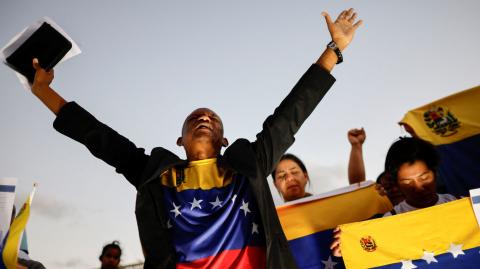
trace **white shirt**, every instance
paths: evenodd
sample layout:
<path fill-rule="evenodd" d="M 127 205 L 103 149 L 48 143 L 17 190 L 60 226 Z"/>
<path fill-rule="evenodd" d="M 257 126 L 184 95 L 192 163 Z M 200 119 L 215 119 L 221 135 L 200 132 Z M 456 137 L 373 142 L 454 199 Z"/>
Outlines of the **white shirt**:
<path fill-rule="evenodd" d="M 393 210 L 398 214 L 399 214 L 419 209 L 419 208 L 413 206 L 409 204 L 408 204 L 405 200 L 394 206 Z M 443 204 L 444 203 L 458 199 L 454 196 L 449 194 L 438 194 L 438 200 L 436 204 L 435 205 Z M 383 217 L 392 216 L 391 212 L 388 212 L 383 215 Z"/>

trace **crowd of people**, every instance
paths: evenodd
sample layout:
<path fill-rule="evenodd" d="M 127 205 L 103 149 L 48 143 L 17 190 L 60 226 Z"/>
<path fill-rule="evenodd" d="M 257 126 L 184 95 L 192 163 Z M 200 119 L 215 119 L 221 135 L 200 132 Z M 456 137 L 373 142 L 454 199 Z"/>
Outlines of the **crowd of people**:
<path fill-rule="evenodd" d="M 293 143 L 295 134 L 331 87 L 335 81 L 330 71 L 343 60 L 342 53 L 351 42 L 357 29 L 363 23 L 352 8 L 341 12 L 334 22 L 327 13 L 323 13 L 332 40 L 316 62 L 306 72 L 288 95 L 267 119 L 253 142 L 240 138 L 230 145 L 224 136 L 223 124 L 218 114 L 207 108 L 194 109 L 185 119 L 177 145 L 185 149 L 186 161 L 162 147 L 153 149 L 149 154 L 96 118 L 75 102 L 68 102 L 50 87 L 54 76 L 53 70 L 42 70 L 37 59 L 32 59 L 36 72 L 31 91 L 56 115 L 53 127 L 61 133 L 86 146 L 93 155 L 111 165 L 129 181 L 137 190 L 136 214 L 141 243 L 145 257 L 145 268 L 173 268 L 189 263 L 207 267 L 230 268 L 297 268 L 277 216 L 274 203 L 268 186 L 267 177 L 271 174 L 275 186 L 285 202 L 299 199 L 312 195 L 305 190 L 311 180 L 306 167 L 300 158 L 286 151 Z M 377 178 L 379 192 L 388 196 L 395 208 L 384 216 L 393 215 L 450 201 L 457 198 L 447 194 L 437 194 L 435 183 L 439 161 L 434 146 L 416 137 L 403 137 L 393 143 L 387 153 L 384 170 Z M 366 138 L 365 129 L 350 129 L 346 135 L 351 146 L 348 168 L 348 184 L 354 184 L 366 180 L 362 146 Z M 104 246 L 99 258 L 102 268 L 118 268 L 122 251 L 116 240 Z M 216 258 L 206 259 L 200 253 L 214 253 L 204 250 L 206 237 L 215 238 L 207 248 L 227 252 L 231 259 Z M 336 255 L 341 256 L 341 243 L 337 232 L 332 244 L 332 250 Z M 208 215 L 206 223 L 198 224 L 198 214 Z M 244 252 L 228 252 L 227 245 L 237 249 L 249 249 Z M 244 229 L 233 231 L 235 225 L 243 225 Z M 236 219 L 234 224 L 228 223 L 227 219 Z M 225 231 L 230 231 L 232 236 L 224 236 Z M 227 147 L 222 155 L 222 147 Z"/>

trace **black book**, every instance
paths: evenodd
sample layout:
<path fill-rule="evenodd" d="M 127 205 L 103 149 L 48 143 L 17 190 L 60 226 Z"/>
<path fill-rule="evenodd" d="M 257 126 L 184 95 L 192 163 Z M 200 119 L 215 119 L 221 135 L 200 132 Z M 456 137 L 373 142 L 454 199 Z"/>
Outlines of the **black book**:
<path fill-rule="evenodd" d="M 35 72 L 32 63 L 33 58 L 37 58 L 39 60 L 40 66 L 48 71 L 54 67 L 65 55 L 72 47 L 72 43 L 48 23 L 44 22 L 30 37 L 13 52 L 10 56 L 6 57 L 6 61 L 9 66 L 26 77 L 30 83 L 33 83 Z"/>

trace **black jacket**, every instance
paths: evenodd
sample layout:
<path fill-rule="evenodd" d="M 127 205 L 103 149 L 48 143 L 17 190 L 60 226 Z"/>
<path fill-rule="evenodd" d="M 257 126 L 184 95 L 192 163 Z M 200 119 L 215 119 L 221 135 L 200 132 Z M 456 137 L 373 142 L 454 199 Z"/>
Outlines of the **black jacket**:
<path fill-rule="evenodd" d="M 102 123 L 74 102 L 70 102 L 61 109 L 54 123 L 55 130 L 85 145 L 92 154 L 115 168 L 117 172 L 122 174 L 137 188 L 136 214 L 141 242 L 146 255 L 145 268 L 175 268 L 175 252 L 170 233 L 167 228 L 167 211 L 163 202 L 159 177 L 162 172 L 174 166 L 187 163 L 171 152 L 161 147 L 153 149 L 149 155 L 145 154 L 144 149 L 138 147 L 106 125 Z M 335 80 L 330 74 L 317 65 L 312 65 L 284 100 L 265 121 L 261 132 L 257 134 L 255 143 L 244 139 L 239 139 L 226 149 L 223 155 L 218 157 L 218 164 L 243 175 L 247 176 L 258 205 L 265 234 L 267 267 L 273 269 L 296 268 L 295 262 L 280 224 L 268 185 L 267 178 L 279 159 L 294 141 L 294 134 L 324 96 Z"/>

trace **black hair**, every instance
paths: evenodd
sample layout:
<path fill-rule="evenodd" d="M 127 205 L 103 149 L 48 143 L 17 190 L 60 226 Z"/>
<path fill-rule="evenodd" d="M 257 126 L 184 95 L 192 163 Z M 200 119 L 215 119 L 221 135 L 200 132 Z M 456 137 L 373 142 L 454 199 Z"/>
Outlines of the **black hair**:
<path fill-rule="evenodd" d="M 431 143 L 415 137 L 401 137 L 392 144 L 387 153 L 385 164 L 385 171 L 390 181 L 396 184 L 397 182 L 397 176 L 400 166 L 406 163 L 412 164 L 416 161 L 423 161 L 430 170 L 436 175 L 437 168 L 439 164 L 440 160 L 439 156 L 435 148 Z"/>
<path fill-rule="evenodd" d="M 308 173 L 306 167 L 302 161 L 296 156 L 292 154 L 288 153 L 287 153 L 283 155 L 277 163 L 277 164 L 284 160 L 290 160 L 295 162 L 301 169 L 304 173 Z M 276 165 L 275 167 L 271 174 L 273 181 L 275 182 Z"/>
<path fill-rule="evenodd" d="M 381 181 L 382 177 L 383 177 L 387 174 L 385 173 L 387 172 L 383 171 L 377 176 L 376 181 L 377 184 L 381 184 Z"/>
<path fill-rule="evenodd" d="M 101 255 L 99 257 L 100 261 L 109 249 L 116 249 L 118 250 L 120 255 L 118 256 L 121 256 L 122 252 L 122 248 L 121 250 L 119 241 L 115 240 L 108 244 L 107 244 L 103 247 Z"/>

